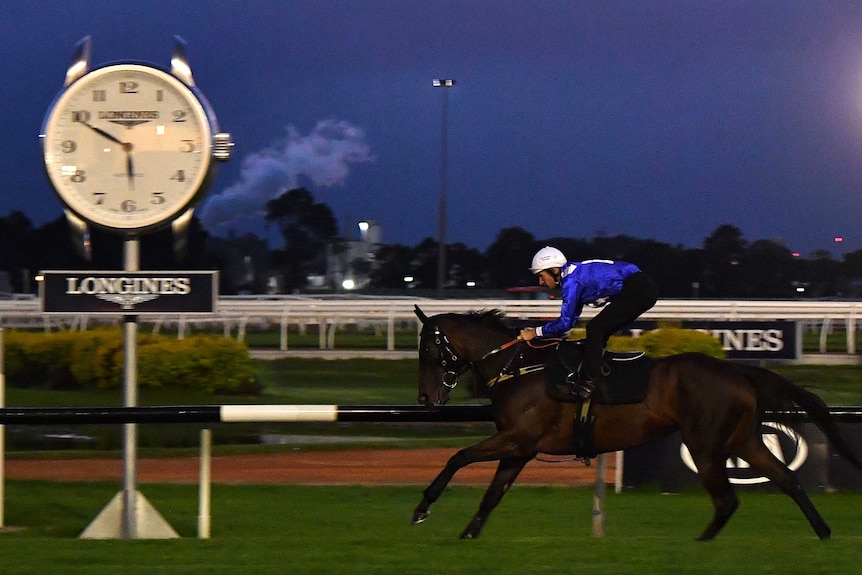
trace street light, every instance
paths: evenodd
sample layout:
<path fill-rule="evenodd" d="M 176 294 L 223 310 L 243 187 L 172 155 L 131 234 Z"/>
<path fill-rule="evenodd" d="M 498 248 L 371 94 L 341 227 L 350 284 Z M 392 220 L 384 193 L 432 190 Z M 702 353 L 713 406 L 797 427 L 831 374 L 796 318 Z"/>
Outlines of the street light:
<path fill-rule="evenodd" d="M 444 88 L 443 97 L 441 128 L 440 188 L 439 192 L 438 225 L 438 257 L 437 280 L 438 297 L 442 299 L 446 275 L 446 229 L 447 187 L 448 117 L 448 89 L 455 85 L 455 79 L 433 79 L 432 83 L 433 87 Z"/>

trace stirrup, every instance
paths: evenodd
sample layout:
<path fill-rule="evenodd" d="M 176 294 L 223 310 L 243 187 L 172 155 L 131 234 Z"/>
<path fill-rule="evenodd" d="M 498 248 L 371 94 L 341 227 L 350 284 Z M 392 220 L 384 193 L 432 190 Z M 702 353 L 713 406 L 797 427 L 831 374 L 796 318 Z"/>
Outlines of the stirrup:
<path fill-rule="evenodd" d="M 584 379 L 578 382 L 577 388 L 573 389 L 575 393 L 581 400 L 586 401 L 590 399 L 592 395 L 595 390 L 596 385 L 592 380 Z"/>
<path fill-rule="evenodd" d="M 583 401 L 589 400 L 596 387 L 595 382 L 592 380 L 587 378 L 576 372 L 572 372 L 566 376 L 566 381 L 569 385 L 571 394 L 577 397 Z"/>

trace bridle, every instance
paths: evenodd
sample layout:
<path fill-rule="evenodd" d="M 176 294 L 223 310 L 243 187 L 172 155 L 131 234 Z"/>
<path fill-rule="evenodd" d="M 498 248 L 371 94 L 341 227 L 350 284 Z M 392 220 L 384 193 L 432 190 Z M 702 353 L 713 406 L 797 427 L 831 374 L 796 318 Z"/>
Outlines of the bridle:
<path fill-rule="evenodd" d="M 444 371 L 441 383 L 450 390 L 456 388 L 458 378 L 472 368 L 475 369 L 476 364 L 495 354 L 523 341 L 519 339 L 513 339 L 486 353 L 478 360 L 474 362 L 461 359 L 449 339 L 435 321 L 432 331 L 434 348 L 428 348 L 432 356 Z"/>
<path fill-rule="evenodd" d="M 434 323 L 432 332 L 434 347 L 430 347 L 429 351 L 436 362 L 444 371 L 441 383 L 451 390 L 457 386 L 457 379 L 471 368 L 474 364 L 459 357 L 447 336 L 440 328 L 438 324 Z"/>

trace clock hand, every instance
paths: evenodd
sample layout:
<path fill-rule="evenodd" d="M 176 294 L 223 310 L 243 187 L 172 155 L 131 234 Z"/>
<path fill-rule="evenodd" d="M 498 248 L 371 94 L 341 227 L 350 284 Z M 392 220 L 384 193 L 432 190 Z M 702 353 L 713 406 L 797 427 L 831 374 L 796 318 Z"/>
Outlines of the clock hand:
<path fill-rule="evenodd" d="M 132 157 L 130 149 L 127 152 L 127 160 L 126 164 L 127 168 L 127 177 L 130 190 L 134 190 L 134 180 L 135 176 Z"/>
<path fill-rule="evenodd" d="M 119 144 L 124 145 L 124 142 L 123 142 L 111 134 L 102 129 L 98 127 L 94 126 L 88 122 L 83 120 L 77 120 L 81 123 L 90 129 L 94 131 L 100 135 L 114 142 Z"/>

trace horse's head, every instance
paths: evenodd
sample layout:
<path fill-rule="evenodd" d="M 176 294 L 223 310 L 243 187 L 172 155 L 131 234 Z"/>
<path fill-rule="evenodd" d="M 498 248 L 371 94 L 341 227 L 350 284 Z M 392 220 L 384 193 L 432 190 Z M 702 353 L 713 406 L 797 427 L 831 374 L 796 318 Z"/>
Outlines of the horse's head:
<path fill-rule="evenodd" d="M 499 333 L 501 324 L 499 312 L 486 312 L 482 314 L 441 314 L 429 318 L 419 307 L 415 306 L 415 313 L 422 323 L 419 346 L 419 363 L 418 402 L 427 406 L 436 406 L 445 405 L 449 399 L 450 392 L 457 384 L 457 378 L 468 370 L 484 357 L 495 341 L 506 337 Z M 484 325 L 489 319 L 499 325 L 492 327 Z"/>

